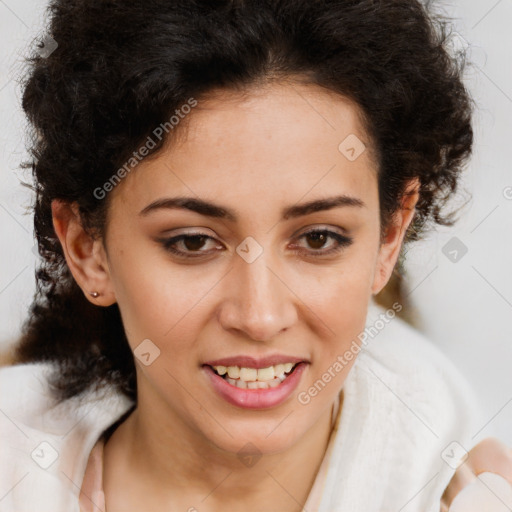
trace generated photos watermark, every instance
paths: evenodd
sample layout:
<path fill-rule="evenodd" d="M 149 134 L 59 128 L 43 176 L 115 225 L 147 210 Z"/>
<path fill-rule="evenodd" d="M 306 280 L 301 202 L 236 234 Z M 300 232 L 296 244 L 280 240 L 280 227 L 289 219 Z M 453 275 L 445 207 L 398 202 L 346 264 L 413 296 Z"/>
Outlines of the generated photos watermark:
<path fill-rule="evenodd" d="M 121 181 L 124 178 L 149 154 L 151 150 L 155 148 L 158 142 L 164 138 L 165 134 L 169 134 L 191 111 L 199 103 L 192 97 L 178 109 L 176 109 L 174 114 L 166 122 L 162 123 L 152 131 L 152 135 L 148 136 L 145 142 L 113 175 L 100 187 L 95 188 L 93 194 L 96 199 L 101 200 L 105 198 L 108 192 L 112 191 Z"/>
<path fill-rule="evenodd" d="M 319 394 L 343 369 L 347 367 L 352 360 L 357 356 L 362 349 L 362 346 L 365 346 L 383 330 L 395 317 L 403 308 L 400 303 L 396 302 L 390 308 L 380 314 L 378 319 L 374 321 L 373 325 L 368 326 L 357 336 L 357 340 L 352 340 L 351 346 L 342 355 L 338 355 L 336 359 L 315 383 L 306 390 L 298 394 L 298 400 L 300 404 L 305 405 L 309 404 L 313 398 Z"/>

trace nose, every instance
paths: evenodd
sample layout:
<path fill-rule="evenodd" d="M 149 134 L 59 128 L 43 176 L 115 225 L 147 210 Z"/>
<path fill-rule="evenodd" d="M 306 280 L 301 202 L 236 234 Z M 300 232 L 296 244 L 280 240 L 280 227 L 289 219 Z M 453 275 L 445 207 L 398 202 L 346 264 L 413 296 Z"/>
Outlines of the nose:
<path fill-rule="evenodd" d="M 223 296 L 218 312 L 219 322 L 226 331 L 231 331 L 237 336 L 259 341 L 268 341 L 273 339 L 281 332 L 293 326 L 297 319 L 297 297 L 293 292 L 293 286 L 287 283 L 283 272 L 275 262 L 271 262 L 265 251 L 254 261 L 250 264 L 242 258 L 235 258 L 234 266 L 224 281 Z"/>

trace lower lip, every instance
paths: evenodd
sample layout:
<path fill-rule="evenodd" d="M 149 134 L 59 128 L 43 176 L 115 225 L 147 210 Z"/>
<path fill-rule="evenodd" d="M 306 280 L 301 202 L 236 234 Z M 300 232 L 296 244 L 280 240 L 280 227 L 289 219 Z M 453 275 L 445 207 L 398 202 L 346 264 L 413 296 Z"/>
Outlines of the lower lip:
<path fill-rule="evenodd" d="M 263 389 L 242 389 L 228 383 L 225 379 L 221 377 L 208 365 L 203 366 L 214 388 L 219 395 L 231 404 L 242 408 L 251 409 L 263 409 L 277 406 L 283 403 L 291 395 L 298 385 L 306 364 L 302 362 L 297 365 L 292 373 L 279 385 L 273 388 Z"/>

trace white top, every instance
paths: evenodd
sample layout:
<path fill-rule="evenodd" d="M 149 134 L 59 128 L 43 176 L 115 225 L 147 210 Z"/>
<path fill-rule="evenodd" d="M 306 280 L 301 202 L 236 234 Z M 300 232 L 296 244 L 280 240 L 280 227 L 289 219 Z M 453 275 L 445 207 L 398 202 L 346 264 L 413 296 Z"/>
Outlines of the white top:
<path fill-rule="evenodd" d="M 455 470 L 456 462 L 479 441 L 475 435 L 484 424 L 482 411 L 469 385 L 452 363 L 421 334 L 397 317 L 390 320 L 383 308 L 371 302 L 367 322 L 366 338 L 361 345 L 362 349 L 343 386 L 343 402 L 331 440 L 307 503 L 307 512 L 439 512 L 440 499 Z M 79 495 L 90 453 L 103 432 L 133 405 L 130 400 L 109 387 L 102 393 L 87 392 L 81 399 L 73 398 L 54 408 L 45 379 L 52 367 L 47 363 L 13 366 L 0 369 L 0 512 L 80 512 Z"/>

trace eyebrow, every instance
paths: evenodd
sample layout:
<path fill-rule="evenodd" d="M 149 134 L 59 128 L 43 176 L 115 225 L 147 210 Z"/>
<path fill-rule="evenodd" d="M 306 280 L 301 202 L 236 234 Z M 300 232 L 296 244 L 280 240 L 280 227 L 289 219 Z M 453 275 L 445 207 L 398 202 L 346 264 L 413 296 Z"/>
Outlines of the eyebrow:
<path fill-rule="evenodd" d="M 224 219 L 236 223 L 238 219 L 238 217 L 234 210 L 216 204 L 208 201 L 191 197 L 177 197 L 173 198 L 165 198 L 159 199 L 151 203 L 141 210 L 139 215 L 145 216 L 152 212 L 162 209 L 182 209 L 191 211 L 209 217 Z M 282 219 L 286 220 L 303 216 L 316 212 L 328 210 L 339 207 L 355 207 L 364 208 L 366 205 L 361 199 L 345 195 L 334 196 L 334 197 L 318 199 L 298 205 L 294 205 L 284 208 L 281 213 Z"/>

